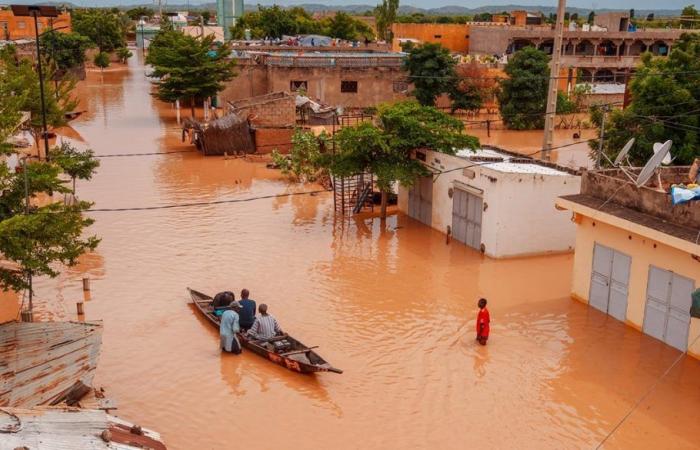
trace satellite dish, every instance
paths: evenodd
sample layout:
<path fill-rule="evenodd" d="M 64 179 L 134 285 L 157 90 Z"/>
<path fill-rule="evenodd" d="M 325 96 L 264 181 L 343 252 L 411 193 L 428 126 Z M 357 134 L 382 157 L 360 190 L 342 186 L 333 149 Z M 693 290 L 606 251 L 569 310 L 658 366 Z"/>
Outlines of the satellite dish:
<path fill-rule="evenodd" d="M 616 167 L 620 165 L 620 164 L 623 160 L 628 154 L 632 146 L 633 146 L 635 142 L 635 138 L 631 138 L 625 145 L 622 149 L 618 154 L 613 164 Z"/>
<path fill-rule="evenodd" d="M 656 149 L 656 144 L 654 145 L 655 153 L 649 160 L 638 175 L 636 182 L 636 186 L 639 187 L 643 186 L 651 177 L 657 168 L 661 165 L 663 160 L 669 153 L 672 143 L 670 139 Z"/>
<path fill-rule="evenodd" d="M 655 154 L 659 151 L 660 151 L 662 147 L 672 141 L 667 141 L 664 143 L 654 143 L 653 146 L 653 150 Z M 670 153 L 666 153 L 668 154 L 663 158 L 664 159 L 660 162 L 664 165 L 669 165 L 672 161 L 672 159 Z"/>

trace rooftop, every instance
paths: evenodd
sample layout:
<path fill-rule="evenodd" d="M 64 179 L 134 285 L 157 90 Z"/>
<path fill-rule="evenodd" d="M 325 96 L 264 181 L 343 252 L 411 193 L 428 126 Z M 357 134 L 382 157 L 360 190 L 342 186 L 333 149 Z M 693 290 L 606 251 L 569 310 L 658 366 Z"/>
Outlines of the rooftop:
<path fill-rule="evenodd" d="M 581 206 L 590 211 L 603 213 L 632 223 L 639 229 L 650 229 L 691 244 L 697 247 L 700 236 L 700 203 L 695 202 L 673 205 L 668 192 L 672 184 L 687 182 L 689 167 L 663 167 L 658 171 L 659 177 L 653 176 L 647 184 L 639 188 L 627 178 L 620 169 L 610 169 L 595 171 L 583 171 L 580 194 L 561 197 L 564 202 Z M 639 169 L 633 169 L 631 175 L 635 176 Z M 657 186 L 659 178 L 662 186 Z"/>
<path fill-rule="evenodd" d="M 555 176 L 566 176 L 578 173 L 577 172 L 557 165 L 503 150 L 495 148 L 483 148 L 475 151 L 464 149 L 457 152 L 456 156 L 472 161 L 477 165 L 483 165 L 492 170 L 504 173 L 529 174 L 535 174 Z"/>

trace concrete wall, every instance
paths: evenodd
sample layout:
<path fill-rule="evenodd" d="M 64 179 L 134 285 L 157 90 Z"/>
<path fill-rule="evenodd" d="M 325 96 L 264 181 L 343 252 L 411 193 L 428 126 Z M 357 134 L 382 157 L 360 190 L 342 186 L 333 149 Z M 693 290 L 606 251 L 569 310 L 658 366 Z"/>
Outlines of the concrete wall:
<path fill-rule="evenodd" d="M 485 209 L 483 213 L 481 239 L 486 255 L 496 258 L 569 251 L 573 249 L 576 229 L 570 218 L 572 213 L 558 210 L 554 206 L 557 196 L 579 193 L 580 177 L 570 174 L 558 176 L 498 172 L 485 165 L 469 168 L 475 178 L 469 178 L 462 169 L 441 174 L 433 184 L 432 213 L 432 227 L 444 233 L 452 222 L 452 200 L 447 193 L 449 189 L 461 184 L 481 191 Z M 443 171 L 475 164 L 466 159 L 428 151 L 426 151 L 426 162 L 434 168 Z M 398 207 L 402 211 L 408 214 L 408 189 L 400 186 Z"/>
<path fill-rule="evenodd" d="M 35 34 L 34 21 L 33 17 L 15 17 L 11 10 L 0 10 L 0 40 L 35 39 Z M 50 25 L 59 32 L 67 33 L 71 31 L 71 16 L 67 13 L 63 13 L 54 18 L 40 17 L 38 19 L 39 33 L 46 31 Z"/>
<path fill-rule="evenodd" d="M 341 106 L 347 108 L 358 108 L 371 107 L 383 102 L 392 102 L 404 99 L 408 96 L 402 92 L 394 92 L 394 81 L 405 81 L 405 74 L 400 67 L 364 67 L 360 68 L 338 67 L 284 67 L 240 64 L 237 70 L 239 75 L 228 83 L 225 90 L 219 95 L 222 100 L 229 101 L 280 91 L 290 91 L 290 81 L 307 81 L 307 95 L 311 98 L 333 106 Z M 341 93 L 341 84 L 342 80 L 359 82 L 357 93 Z"/>
<path fill-rule="evenodd" d="M 392 51 L 401 51 L 398 39 L 405 38 L 415 39 L 424 42 L 438 43 L 453 52 L 464 53 L 469 53 L 469 30 L 470 28 L 468 24 L 447 24 L 425 23 L 396 23 L 392 25 L 393 40 L 392 45 Z"/>
<path fill-rule="evenodd" d="M 676 249 L 649 238 L 645 238 L 620 228 L 579 215 L 580 219 L 577 229 L 572 288 L 572 296 L 584 302 L 588 303 L 592 265 L 593 249 L 596 242 L 626 254 L 632 258 L 628 295 L 627 324 L 641 331 L 643 324 L 646 301 L 646 292 L 649 266 L 651 265 L 671 271 L 694 280 L 696 287 L 700 286 L 700 263 L 689 254 Z M 700 333 L 700 319 L 692 318 L 689 335 L 689 345 Z M 700 341 L 697 341 L 688 351 L 700 359 Z"/>

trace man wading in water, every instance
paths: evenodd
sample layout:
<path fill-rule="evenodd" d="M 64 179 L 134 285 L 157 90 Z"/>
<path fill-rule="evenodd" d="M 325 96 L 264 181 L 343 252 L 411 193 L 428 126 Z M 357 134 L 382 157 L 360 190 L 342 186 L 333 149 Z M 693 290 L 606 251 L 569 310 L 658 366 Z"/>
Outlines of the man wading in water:
<path fill-rule="evenodd" d="M 477 316 L 476 325 L 476 330 L 477 334 L 476 338 L 478 342 L 482 345 L 486 345 L 489 336 L 490 328 L 490 317 L 487 307 L 486 309 L 487 301 L 485 298 L 481 298 L 478 302 L 478 306 L 480 310 Z"/>

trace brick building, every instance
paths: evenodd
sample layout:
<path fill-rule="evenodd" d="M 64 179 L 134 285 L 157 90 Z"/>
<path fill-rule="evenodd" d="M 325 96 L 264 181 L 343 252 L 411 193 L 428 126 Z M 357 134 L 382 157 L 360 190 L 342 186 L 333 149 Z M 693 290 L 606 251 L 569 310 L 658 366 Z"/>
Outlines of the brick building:
<path fill-rule="evenodd" d="M 302 92 L 311 99 L 346 110 L 367 108 L 375 106 L 380 103 L 405 99 L 408 86 L 402 66 L 403 55 L 398 53 L 359 51 L 348 51 L 340 47 L 326 51 L 286 50 L 276 51 L 241 51 L 236 54 L 238 76 L 229 82 L 219 98 L 224 101 L 232 101 L 281 91 Z"/>
<path fill-rule="evenodd" d="M 34 21 L 33 17 L 16 17 L 11 10 L 0 10 L 0 40 L 8 40 L 35 39 Z M 50 27 L 60 32 L 71 32 L 71 18 L 70 14 L 66 12 L 62 12 L 58 17 L 38 17 L 38 23 L 39 33 L 41 33 Z"/>
<path fill-rule="evenodd" d="M 453 52 L 462 53 L 468 53 L 469 49 L 469 24 L 442 24 L 432 23 L 428 24 L 414 23 L 394 23 L 391 28 L 393 37 L 392 46 L 392 51 L 401 51 L 401 44 L 405 39 L 416 40 L 422 43 L 427 42 L 438 43 Z"/>

